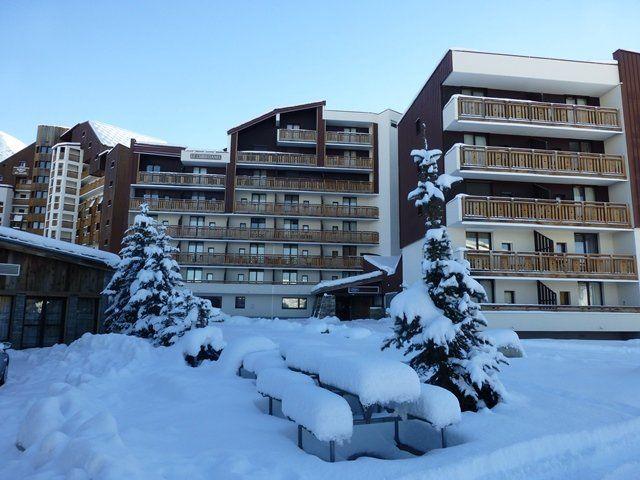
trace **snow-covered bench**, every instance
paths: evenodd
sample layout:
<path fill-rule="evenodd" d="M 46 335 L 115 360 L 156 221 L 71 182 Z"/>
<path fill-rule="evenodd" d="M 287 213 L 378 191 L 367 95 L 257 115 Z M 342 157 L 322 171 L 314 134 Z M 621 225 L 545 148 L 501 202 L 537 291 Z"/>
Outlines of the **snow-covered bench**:
<path fill-rule="evenodd" d="M 287 348 L 284 352 L 286 366 L 292 370 L 301 372 L 311 376 L 317 378 L 321 367 L 326 361 L 336 357 L 351 356 L 355 355 L 353 352 L 341 350 L 335 350 L 328 346 L 311 344 L 313 345 L 300 345 Z"/>
<path fill-rule="evenodd" d="M 298 383 L 287 387 L 282 394 L 282 410 L 284 415 L 298 425 L 298 447 L 303 450 L 303 429 L 308 431 L 321 441 L 329 443 L 330 457 L 331 462 L 335 462 L 335 444 L 351 438 L 353 431 L 353 420 L 351 408 L 345 399 L 338 395 L 315 385 Z"/>
<path fill-rule="evenodd" d="M 273 341 L 268 338 L 260 336 L 250 336 L 244 337 L 236 338 L 229 342 L 223 351 L 218 361 L 218 366 L 220 371 L 229 375 L 240 373 L 240 369 L 243 364 L 245 357 L 250 354 L 256 352 L 273 350 L 277 352 L 278 346 Z"/>
<path fill-rule="evenodd" d="M 259 372 L 267 368 L 271 368 L 275 367 L 282 368 L 286 368 L 285 363 L 278 350 L 267 350 L 263 351 L 252 352 L 244 356 L 240 372 L 241 377 L 245 373 L 255 378 Z"/>
<path fill-rule="evenodd" d="M 394 411 L 402 418 L 419 420 L 425 422 L 440 431 L 442 448 L 446 448 L 445 428 L 455 424 L 461 420 L 461 411 L 458 399 L 449 391 L 443 388 L 437 386 L 426 384 L 420 384 L 420 396 L 416 401 L 400 403 L 395 406 Z M 415 453 L 417 450 L 401 442 L 399 428 L 399 421 L 395 422 L 395 440 L 398 447 Z"/>
<path fill-rule="evenodd" d="M 285 368 L 272 367 L 260 370 L 257 374 L 256 385 L 257 391 L 262 395 L 268 398 L 269 402 L 269 415 L 273 415 L 273 399 L 282 401 L 286 390 L 299 385 L 316 386 L 312 378 L 304 374 L 292 371 Z"/>

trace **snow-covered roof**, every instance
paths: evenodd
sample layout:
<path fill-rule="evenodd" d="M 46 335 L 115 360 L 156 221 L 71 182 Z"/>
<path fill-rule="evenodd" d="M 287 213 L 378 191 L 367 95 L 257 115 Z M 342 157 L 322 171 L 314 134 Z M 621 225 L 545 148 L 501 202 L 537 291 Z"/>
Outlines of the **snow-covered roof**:
<path fill-rule="evenodd" d="M 401 256 L 386 256 L 368 255 L 364 255 L 363 257 L 365 261 L 369 263 L 378 269 L 384 271 L 387 275 L 391 275 L 395 274 L 398 265 L 401 258 Z"/>
<path fill-rule="evenodd" d="M 322 281 L 312 288 L 311 292 L 314 293 L 328 288 L 332 288 L 339 287 L 352 284 L 359 282 L 376 278 L 385 274 L 381 271 L 377 270 L 375 271 L 369 272 L 358 275 L 341 278 L 334 280 Z"/>
<path fill-rule="evenodd" d="M 0 130 L 0 162 L 4 161 L 7 158 L 18 152 L 26 147 L 24 143 L 16 138 Z"/>
<path fill-rule="evenodd" d="M 44 250 L 102 263 L 110 267 L 115 268 L 121 259 L 118 255 L 93 248 L 74 244 L 42 236 L 7 227 L 0 227 L 0 241 L 4 241 L 38 249 Z"/>
<path fill-rule="evenodd" d="M 163 140 L 124 129 L 98 121 L 90 120 L 88 123 L 94 131 L 101 143 L 106 146 L 113 147 L 118 143 L 123 145 L 129 147 L 132 138 L 140 142 L 155 144 L 167 144 L 167 142 Z"/>

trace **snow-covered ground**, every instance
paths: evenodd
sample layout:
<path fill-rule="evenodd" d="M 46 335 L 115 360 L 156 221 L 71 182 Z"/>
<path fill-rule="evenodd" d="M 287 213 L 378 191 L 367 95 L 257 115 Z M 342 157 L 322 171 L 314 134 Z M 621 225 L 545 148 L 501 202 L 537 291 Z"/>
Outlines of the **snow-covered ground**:
<path fill-rule="evenodd" d="M 393 447 L 393 424 L 357 426 L 351 442 L 338 446 L 337 459 L 358 458 L 331 464 L 297 449 L 295 424 L 278 417 L 266 416 L 267 401 L 256 392 L 254 381 L 237 377 L 214 362 L 192 369 L 183 362 L 180 347 L 154 348 L 141 339 L 117 335 L 85 336 L 71 345 L 11 353 L 10 380 L 0 390 L 0 479 L 9 479 L 256 479 L 339 478 L 372 479 L 636 479 L 640 478 L 640 342 L 533 340 L 523 342 L 527 357 L 512 359 L 500 376 L 509 393 L 508 401 L 491 411 L 464 414 L 461 422 L 448 430 L 449 449 L 433 449 L 423 457 L 414 457 Z M 306 321 L 275 321 L 234 318 L 221 326 L 228 346 L 240 337 L 262 335 L 285 348 L 299 344 L 325 345 L 368 355 L 378 351 L 382 338 L 392 330 L 390 322 L 358 321 L 345 326 Z M 423 424 L 402 424 L 403 439 L 421 447 L 437 445 L 438 436 Z M 305 438 L 306 447 L 326 458 L 326 446 Z M 385 351 L 386 357 L 399 358 L 398 352 Z M 27 451 L 20 452 L 15 445 L 18 440 Z"/>

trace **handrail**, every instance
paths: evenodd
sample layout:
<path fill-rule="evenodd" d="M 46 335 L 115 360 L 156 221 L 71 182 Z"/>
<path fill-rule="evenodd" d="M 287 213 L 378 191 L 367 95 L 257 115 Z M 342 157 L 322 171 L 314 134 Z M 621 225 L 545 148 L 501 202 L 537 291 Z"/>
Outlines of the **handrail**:
<path fill-rule="evenodd" d="M 457 95 L 458 114 L 460 118 L 479 120 L 496 120 L 514 122 L 523 122 L 548 125 L 564 125 L 574 127 L 600 128 L 605 129 L 621 130 L 617 109 L 613 108 L 557 103 L 529 101 L 499 98 Z"/>
<path fill-rule="evenodd" d="M 464 169 L 478 169 L 500 171 L 510 171 L 551 175 L 570 174 L 576 175 L 613 177 L 623 179 L 627 178 L 624 157 L 619 155 L 533 149 L 486 146 L 460 145 L 460 166 Z"/>
<path fill-rule="evenodd" d="M 139 208 L 142 203 L 147 203 L 151 211 L 173 211 L 200 212 L 204 213 L 209 212 L 217 213 L 218 212 L 224 212 L 224 202 L 217 200 L 203 200 L 181 199 L 173 199 L 143 198 L 137 197 L 130 199 L 130 204 L 129 208 L 133 210 Z"/>
<path fill-rule="evenodd" d="M 558 305 L 536 304 L 508 304 L 482 303 L 481 308 L 485 311 L 546 311 L 569 312 L 601 312 L 624 313 L 640 313 L 640 306 L 608 305 Z"/>
<path fill-rule="evenodd" d="M 334 156 L 325 156 L 325 166 L 328 167 L 344 168 L 365 169 L 369 170 L 373 169 L 374 165 L 373 158 L 367 157 L 356 157 Z"/>
<path fill-rule="evenodd" d="M 327 130 L 325 133 L 326 143 L 359 144 L 371 145 L 372 141 L 372 135 L 369 133 L 347 132 L 331 131 Z"/>
<path fill-rule="evenodd" d="M 146 184 L 173 185 L 184 185 L 211 186 L 225 186 L 225 175 L 217 174 L 204 174 L 173 172 L 141 172 L 138 172 L 138 183 Z"/>
<path fill-rule="evenodd" d="M 322 217 L 368 218 L 379 218 L 379 208 L 374 206 L 357 206 L 341 205 L 321 204 L 254 202 L 244 202 L 240 201 L 235 204 L 234 212 L 238 213 L 272 215 L 284 215 Z"/>
<path fill-rule="evenodd" d="M 324 191 L 354 193 L 373 193 L 373 182 L 362 181 L 302 178 L 274 177 L 242 176 L 236 176 L 236 187 L 248 187 L 261 189 L 280 190 L 315 191 Z"/>
<path fill-rule="evenodd" d="M 336 269 L 363 269 L 363 258 L 359 256 L 338 256 L 296 255 L 266 254 L 252 255 L 232 253 L 223 254 L 198 252 L 180 252 L 174 255 L 179 264 L 192 265 L 206 265 L 262 267 L 269 266 L 283 268 L 313 268 Z"/>
<path fill-rule="evenodd" d="M 287 141 L 310 142 L 317 142 L 317 130 L 290 129 L 285 129 L 281 128 L 277 130 L 277 137 L 278 141 Z"/>
<path fill-rule="evenodd" d="M 273 164 L 286 165 L 309 166 L 317 166 L 317 158 L 315 154 L 286 153 L 282 152 L 262 152 L 243 151 L 238 152 L 237 163 L 260 164 Z"/>

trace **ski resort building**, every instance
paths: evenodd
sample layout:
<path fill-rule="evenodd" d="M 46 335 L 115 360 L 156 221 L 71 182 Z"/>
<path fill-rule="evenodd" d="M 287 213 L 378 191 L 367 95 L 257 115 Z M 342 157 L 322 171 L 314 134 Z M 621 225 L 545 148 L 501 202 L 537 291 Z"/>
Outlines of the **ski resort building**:
<path fill-rule="evenodd" d="M 324 101 L 275 109 L 229 130 L 229 147 L 219 151 L 191 150 L 182 147 L 134 142 L 131 146 L 136 177 L 131 186 L 130 220 L 143 202 L 148 203 L 152 214 L 165 225 L 179 248 L 178 260 L 185 279 L 196 294 L 208 298 L 227 313 L 251 316 L 306 317 L 312 314 L 315 303 L 314 287 L 324 281 L 333 281 L 363 273 L 365 269 L 364 255 L 392 256 L 400 253 L 397 238 L 397 124 L 400 114 L 389 109 L 378 114 L 327 110 Z M 361 290 L 359 306 L 337 305 L 348 319 L 351 313 L 383 308 L 385 292 L 380 284 Z"/>
<path fill-rule="evenodd" d="M 614 52 L 614 62 L 589 62 L 454 50 L 446 53 L 399 122 L 399 231 L 405 284 L 421 279 L 420 261 L 424 232 L 423 220 L 406 201 L 407 194 L 416 187 L 417 172 L 409 156 L 411 149 L 424 147 L 425 132 L 430 147 L 444 151 L 439 171 L 464 178 L 452 191 L 446 207 L 446 222 L 457 255 L 466 256 L 474 276 L 487 289 L 488 301 L 483 307 L 491 327 L 510 327 L 528 336 L 568 335 L 631 336 L 640 332 L 640 293 L 638 281 L 638 252 L 640 229 L 640 54 L 621 50 Z"/>

